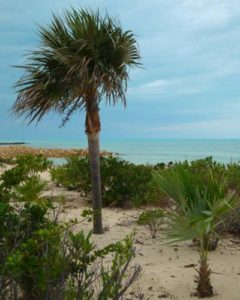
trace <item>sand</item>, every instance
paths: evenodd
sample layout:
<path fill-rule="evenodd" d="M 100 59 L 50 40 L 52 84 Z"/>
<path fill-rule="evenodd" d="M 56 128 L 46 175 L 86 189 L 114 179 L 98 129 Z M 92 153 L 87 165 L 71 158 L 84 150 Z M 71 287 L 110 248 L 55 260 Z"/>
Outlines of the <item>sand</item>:
<path fill-rule="evenodd" d="M 148 230 L 144 227 L 136 225 L 136 219 L 143 209 L 134 209 L 128 210 L 103 208 L 103 220 L 106 231 L 103 235 L 93 235 L 93 240 L 99 246 L 103 246 L 121 240 L 133 231 L 136 231 L 135 241 L 136 255 L 133 262 L 142 265 L 142 273 L 139 280 L 139 284 L 147 299 L 175 299 L 182 300 L 195 299 L 191 295 L 195 290 L 194 276 L 197 274 L 193 267 L 198 263 L 198 250 L 192 246 L 190 242 L 183 242 L 172 245 L 166 244 L 163 231 L 160 231 L 155 240 L 151 238 Z M 211 277 L 215 293 L 213 299 L 220 300 L 240 300 L 240 240 L 235 237 L 228 236 L 221 241 L 217 250 L 209 254 L 209 263 L 213 273 Z M 43 172 L 42 177 L 49 181 L 48 188 L 42 195 L 55 197 L 64 195 L 66 202 L 63 207 L 62 218 L 66 220 L 73 218 L 82 219 L 81 214 L 82 210 L 89 207 L 89 200 L 82 197 L 77 192 L 67 191 L 65 189 L 56 187 L 52 183 L 48 172 Z M 91 229 L 92 224 L 84 221 L 76 230 L 82 229 L 87 232 Z"/>
<path fill-rule="evenodd" d="M 103 220 L 106 231 L 103 235 L 93 235 L 93 239 L 98 246 L 103 246 L 123 239 L 127 235 L 136 232 L 135 240 L 136 256 L 133 262 L 142 265 L 142 272 L 139 280 L 139 284 L 147 299 L 173 299 L 182 300 L 195 299 L 190 295 L 195 292 L 195 288 L 194 277 L 196 273 L 194 265 L 197 267 L 199 257 L 197 249 L 189 242 L 183 242 L 172 245 L 167 244 L 163 230 L 159 232 L 156 239 L 152 239 L 146 227 L 136 225 L 136 220 L 143 209 L 135 209 L 127 210 L 112 208 L 103 208 Z M 212 282 L 215 292 L 213 299 L 220 300 L 240 300 L 240 240 L 235 237 L 229 236 L 221 241 L 217 250 L 209 253 L 209 264 L 213 272 L 212 277 Z M 67 191 L 62 188 L 53 188 L 50 182 L 51 190 L 45 191 L 45 195 L 51 195 L 55 197 L 61 195 L 65 196 L 66 202 L 64 206 L 63 217 L 65 220 L 78 218 L 77 219 L 81 220 L 81 213 L 83 209 L 90 207 L 89 199 L 85 199 L 76 192 L 71 191 Z M 76 230 L 82 229 L 87 232 L 92 229 L 92 224 L 84 221 Z M 44 178 L 49 179 L 46 172 Z"/>
<path fill-rule="evenodd" d="M 144 227 L 135 225 L 137 217 L 141 212 L 141 210 L 133 210 L 111 209 L 103 209 L 104 226 L 108 229 L 102 236 L 93 235 L 93 238 L 97 245 L 102 246 L 122 239 L 134 230 L 136 234 L 135 240 L 136 254 L 134 261 L 142 266 L 143 270 L 139 282 L 145 295 L 151 299 L 194 299 L 191 295 L 194 291 L 195 287 L 194 278 L 196 272 L 193 267 L 188 265 L 197 265 L 198 261 L 198 251 L 189 243 L 183 242 L 172 245 L 167 245 L 162 231 L 160 231 L 156 239 L 151 238 L 148 230 Z M 209 263 L 213 272 L 212 277 L 212 284 L 216 293 L 214 299 L 219 300 L 240 300 L 240 240 L 232 237 L 228 237 L 223 240 L 216 251 L 209 254 Z M 80 215 L 83 208 L 67 208 L 65 211 L 66 218 L 77 218 L 81 219 Z M 91 224 L 86 223 L 80 227 L 87 231 L 91 229 Z M 79 203 L 80 206 L 84 204 Z"/>

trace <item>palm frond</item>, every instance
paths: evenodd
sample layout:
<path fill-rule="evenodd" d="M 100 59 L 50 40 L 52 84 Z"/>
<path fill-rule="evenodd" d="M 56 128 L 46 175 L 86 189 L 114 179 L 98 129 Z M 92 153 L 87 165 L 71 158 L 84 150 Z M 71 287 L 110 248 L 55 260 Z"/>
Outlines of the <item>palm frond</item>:
<path fill-rule="evenodd" d="M 18 96 L 12 110 L 17 116 L 24 116 L 31 122 L 35 120 L 39 121 L 44 115 L 50 111 L 54 111 L 62 115 L 65 114 L 64 121 L 66 121 L 74 111 L 87 105 L 87 101 L 91 98 L 90 95 L 94 98 L 98 97 L 98 103 L 101 99 L 106 98 L 107 102 L 114 104 L 120 100 L 125 106 L 126 102 L 126 95 L 129 67 L 134 67 L 139 66 L 140 57 L 135 37 L 131 31 L 123 31 L 117 19 L 111 17 L 107 14 L 102 18 L 98 11 L 94 12 L 90 10 L 76 10 L 72 9 L 65 12 L 62 18 L 53 14 L 53 19 L 49 25 L 45 27 L 41 26 L 38 31 L 40 40 L 40 45 L 35 51 L 31 51 L 24 66 L 19 66 L 23 69 L 24 74 L 16 84 Z"/>
<path fill-rule="evenodd" d="M 153 173 L 153 177 L 157 185 L 162 192 L 176 202 L 178 209 L 169 216 L 169 226 L 167 232 L 168 237 L 173 241 L 194 239 L 195 238 L 199 239 L 207 235 L 216 233 L 216 229 L 223 220 L 223 218 L 237 203 L 238 198 L 236 196 L 235 192 L 229 192 L 226 187 L 226 182 L 224 178 L 218 179 L 209 171 L 208 181 L 198 181 L 198 185 L 195 184 L 196 182 L 195 178 L 188 169 L 184 169 L 182 166 L 171 170 L 165 170 Z"/>

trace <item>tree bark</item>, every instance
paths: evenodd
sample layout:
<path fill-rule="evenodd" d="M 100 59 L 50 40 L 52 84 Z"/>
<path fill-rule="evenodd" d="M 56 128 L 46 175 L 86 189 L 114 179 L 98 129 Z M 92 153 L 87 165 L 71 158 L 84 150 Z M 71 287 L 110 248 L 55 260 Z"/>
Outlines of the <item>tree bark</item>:
<path fill-rule="evenodd" d="M 91 100 L 87 107 L 86 126 L 86 133 L 88 137 L 88 149 L 90 165 L 91 181 L 92 198 L 93 214 L 93 234 L 103 234 L 102 215 L 102 211 L 101 188 L 100 165 L 100 148 L 99 144 L 100 126 L 99 109 L 96 100 L 92 99 Z"/>
<path fill-rule="evenodd" d="M 197 284 L 197 291 L 196 295 L 200 298 L 205 298 L 212 297 L 213 295 L 213 287 L 212 287 L 210 279 L 211 271 L 207 262 L 207 254 L 200 254 L 200 266 L 198 271 L 197 269 L 198 275 L 195 280 L 195 281 Z"/>
<path fill-rule="evenodd" d="M 90 164 L 91 180 L 92 197 L 93 213 L 93 233 L 98 234 L 102 234 L 103 232 L 102 219 L 102 211 L 101 190 L 100 165 L 100 159 L 99 138 L 99 133 L 94 133 L 96 134 L 88 134 L 88 147 Z"/>

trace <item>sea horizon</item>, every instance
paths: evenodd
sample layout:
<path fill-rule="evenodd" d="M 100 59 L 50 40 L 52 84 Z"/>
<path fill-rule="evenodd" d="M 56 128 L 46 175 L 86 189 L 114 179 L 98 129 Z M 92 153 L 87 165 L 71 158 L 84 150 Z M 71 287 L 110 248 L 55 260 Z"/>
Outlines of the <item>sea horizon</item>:
<path fill-rule="evenodd" d="M 240 160 L 240 138 L 174 138 L 132 138 L 102 138 L 100 142 L 101 144 L 101 149 L 118 154 L 122 158 L 137 164 L 145 163 L 153 164 L 162 162 L 166 163 L 179 161 L 200 159 L 212 156 L 214 160 L 222 163 L 239 162 Z M 29 145 L 27 146 L 49 148 L 87 148 L 87 138 L 76 140 L 69 139 L 57 140 L 36 140 L 31 139 L 27 140 L 1 140 L 0 142 L 24 142 Z"/>

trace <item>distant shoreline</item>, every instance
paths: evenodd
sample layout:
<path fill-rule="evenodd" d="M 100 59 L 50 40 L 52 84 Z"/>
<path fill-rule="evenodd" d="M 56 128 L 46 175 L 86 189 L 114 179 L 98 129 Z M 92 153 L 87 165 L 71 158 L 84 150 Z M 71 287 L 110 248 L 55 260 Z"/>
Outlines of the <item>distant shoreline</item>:
<path fill-rule="evenodd" d="M 4 145 L 0 147 L 0 158 L 5 159 L 14 158 L 19 155 L 25 155 L 27 154 L 38 155 L 40 154 L 45 156 L 48 158 L 63 158 L 68 157 L 74 155 L 84 156 L 88 155 L 88 150 L 86 149 L 73 149 L 51 148 L 38 148 L 26 146 L 18 144 L 14 144 L 8 145 Z M 112 154 L 112 153 L 106 151 L 102 151 L 101 154 L 103 156 L 108 156 Z"/>
<path fill-rule="evenodd" d="M 10 145 L 8 146 L 13 145 L 25 145 L 28 143 L 22 142 L 0 142 L 0 146 L 7 146 Z"/>
<path fill-rule="evenodd" d="M 226 164 L 231 162 L 234 163 L 240 163 L 240 139 L 210 139 L 184 140 L 176 139 L 172 140 L 154 139 L 134 139 L 130 140 L 122 139 L 107 139 L 101 138 L 101 148 L 115 154 L 119 154 L 121 158 L 136 164 L 155 164 L 161 162 L 167 163 L 170 161 L 182 161 L 186 160 L 190 161 L 198 159 L 203 159 L 210 156 L 218 162 Z M 6 147 L 25 147 L 51 149 L 76 149 L 78 150 L 87 148 L 87 140 L 81 138 L 73 140 L 36 140 L 16 138 L 11 140 L 10 138 L 0 141 L 1 143 L 12 142 L 26 142 L 28 145 L 0 145 L 0 151 Z"/>

